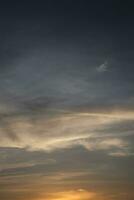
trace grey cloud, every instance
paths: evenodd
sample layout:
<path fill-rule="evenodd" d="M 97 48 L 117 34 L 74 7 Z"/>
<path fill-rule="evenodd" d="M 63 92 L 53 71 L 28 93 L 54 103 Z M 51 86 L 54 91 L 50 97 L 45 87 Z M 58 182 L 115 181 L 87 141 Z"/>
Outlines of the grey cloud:
<path fill-rule="evenodd" d="M 109 70 L 109 66 L 107 61 L 106 61 L 95 69 L 97 70 L 97 71 L 101 73 L 104 72 L 108 71 Z"/>

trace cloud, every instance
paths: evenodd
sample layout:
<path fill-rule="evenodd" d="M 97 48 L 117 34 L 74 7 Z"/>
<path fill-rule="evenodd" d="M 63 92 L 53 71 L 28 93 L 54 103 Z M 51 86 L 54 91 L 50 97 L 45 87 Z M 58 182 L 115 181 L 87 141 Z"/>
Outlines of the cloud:
<path fill-rule="evenodd" d="M 101 73 L 101 72 L 105 72 L 109 70 L 108 62 L 106 61 L 95 69 L 97 70 L 97 71 Z"/>
<path fill-rule="evenodd" d="M 5 120 L 4 126 L 0 126 L 0 135 L 1 139 L 0 143 L 0 147 L 10 147 L 24 148 L 29 151 L 46 151 L 48 152 L 68 148 L 72 148 L 78 146 L 82 146 L 88 150 L 93 151 L 101 149 L 102 150 L 108 151 L 108 153 L 114 149 L 125 150 L 129 146 L 129 142 L 124 139 L 123 136 L 128 133 L 128 127 L 126 132 L 124 132 L 122 137 L 121 133 L 120 135 L 120 130 L 121 123 L 124 124 L 124 120 L 126 122 L 134 119 L 134 113 L 125 111 L 123 113 L 119 112 L 113 112 L 109 113 L 99 112 L 100 113 L 94 112 L 62 112 L 56 113 L 52 115 L 38 114 L 34 116 L 27 115 L 13 116 L 5 117 L 4 122 Z M 115 126 L 117 134 L 111 132 L 114 130 L 115 132 Z M 12 139 L 11 135 L 14 135 L 14 139 Z M 130 126 L 129 132 L 132 131 Z M 117 126 L 118 122 L 120 125 L 119 127 Z"/>
<path fill-rule="evenodd" d="M 116 148 L 114 149 L 120 149 L 124 150 L 126 146 L 127 147 L 128 146 L 127 142 L 126 142 L 122 139 L 116 138 L 112 137 L 114 138 L 109 137 L 111 138 L 105 137 L 107 138 L 102 137 L 101 140 L 98 136 L 99 139 L 94 139 L 90 141 L 91 140 L 87 141 L 83 141 L 85 142 L 82 141 L 82 144 L 89 150 L 108 150 Z"/>
<path fill-rule="evenodd" d="M 134 154 L 132 153 L 126 152 L 128 151 L 121 151 L 117 150 L 117 151 L 109 153 L 109 155 L 116 157 L 120 157 L 133 156 Z"/>

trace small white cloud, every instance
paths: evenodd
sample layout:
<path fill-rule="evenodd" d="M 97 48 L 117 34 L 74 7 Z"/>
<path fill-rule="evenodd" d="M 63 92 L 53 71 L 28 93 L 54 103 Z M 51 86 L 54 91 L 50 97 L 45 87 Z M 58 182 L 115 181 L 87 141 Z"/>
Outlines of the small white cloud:
<path fill-rule="evenodd" d="M 78 189 L 78 192 L 85 192 L 87 190 L 83 189 L 79 188 L 81 189 Z"/>
<path fill-rule="evenodd" d="M 129 152 L 126 150 L 127 151 L 123 150 L 118 150 L 115 152 L 110 152 L 109 155 L 111 156 L 118 157 L 122 157 L 133 156 L 134 154 L 130 152 Z"/>
<path fill-rule="evenodd" d="M 108 71 L 109 68 L 108 63 L 106 60 L 105 62 L 96 68 L 97 71 L 101 73 L 101 72 L 105 72 Z"/>

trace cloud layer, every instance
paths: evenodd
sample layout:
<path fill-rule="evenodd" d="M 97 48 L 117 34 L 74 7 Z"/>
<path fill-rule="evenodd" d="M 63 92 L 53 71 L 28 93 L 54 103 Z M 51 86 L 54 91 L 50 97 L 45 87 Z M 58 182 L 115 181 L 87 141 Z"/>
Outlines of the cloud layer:
<path fill-rule="evenodd" d="M 31 151 L 41 151 L 39 150 L 48 151 L 52 151 L 60 149 L 71 148 L 78 146 L 82 146 L 88 150 L 92 151 L 95 150 L 103 150 L 107 152 L 112 155 L 119 155 L 127 155 L 131 152 L 131 148 L 127 137 L 132 136 L 133 130 L 134 113 L 126 111 L 120 112 L 114 111 L 110 113 L 100 112 L 86 112 L 88 113 L 77 111 L 68 112 L 62 111 L 53 111 L 54 114 L 49 117 L 44 114 L 36 115 L 32 117 L 28 115 L 11 116 L 3 117 L 0 129 L 0 134 L 1 138 L 0 145 L 1 147 L 5 147 L 24 148 Z M 123 130 L 122 127 L 125 123 L 126 130 Z"/>

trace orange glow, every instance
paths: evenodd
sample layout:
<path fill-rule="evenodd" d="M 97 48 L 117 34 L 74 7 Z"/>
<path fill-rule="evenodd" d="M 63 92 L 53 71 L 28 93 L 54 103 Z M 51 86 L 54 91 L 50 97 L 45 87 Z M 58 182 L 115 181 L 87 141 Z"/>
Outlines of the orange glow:
<path fill-rule="evenodd" d="M 95 195 L 95 193 L 91 192 L 81 189 L 77 190 L 73 190 L 69 191 L 59 192 L 53 194 L 49 194 L 51 195 L 47 198 L 50 200 L 88 200 L 92 199 L 93 200 L 93 198 Z M 39 199 L 42 200 L 44 199 Z"/>

